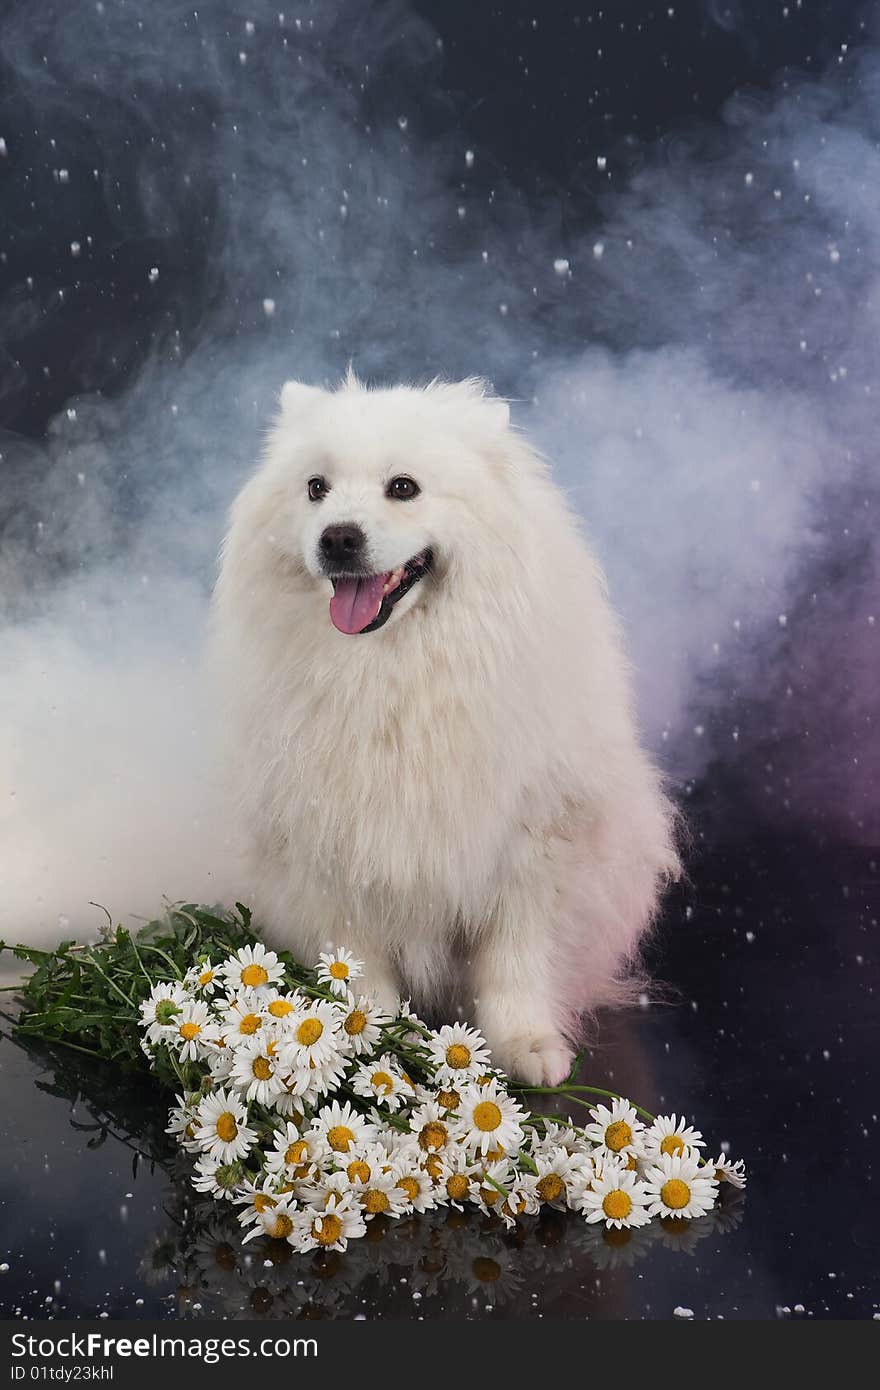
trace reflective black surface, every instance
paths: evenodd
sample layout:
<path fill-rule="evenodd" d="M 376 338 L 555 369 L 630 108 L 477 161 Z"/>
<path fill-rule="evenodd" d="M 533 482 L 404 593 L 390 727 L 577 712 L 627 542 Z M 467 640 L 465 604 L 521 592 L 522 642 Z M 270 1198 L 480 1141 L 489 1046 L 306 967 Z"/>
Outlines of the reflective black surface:
<path fill-rule="evenodd" d="M 619 1089 L 653 1110 L 684 1108 L 716 1150 L 722 1140 L 749 1165 L 749 1190 L 703 1221 L 608 1237 L 569 1214 L 532 1219 L 516 1232 L 452 1210 L 376 1228 L 342 1255 L 297 1257 L 283 1243 L 242 1249 L 214 1205 L 191 1202 L 184 1174 L 163 1136 L 165 1098 L 147 1083 L 120 1082 L 110 1069 L 21 1047 L 4 1037 L 0 1049 L 5 1138 L 0 1153 L 0 1313 L 20 1317 L 478 1317 L 671 1318 L 678 1307 L 700 1318 L 866 1318 L 880 1311 L 876 1274 L 878 1081 L 878 863 L 871 851 L 801 839 L 784 842 L 763 838 L 693 854 L 691 886 L 670 903 L 654 945 L 653 968 L 677 999 L 604 1020 L 582 1080 Z"/>

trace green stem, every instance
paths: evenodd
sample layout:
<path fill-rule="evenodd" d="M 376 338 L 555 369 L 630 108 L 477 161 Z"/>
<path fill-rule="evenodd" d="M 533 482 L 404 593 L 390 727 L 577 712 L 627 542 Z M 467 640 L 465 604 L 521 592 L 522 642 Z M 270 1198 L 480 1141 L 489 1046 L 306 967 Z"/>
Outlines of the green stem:
<path fill-rule="evenodd" d="M 571 1093 L 581 1091 L 601 1096 L 615 1100 L 623 1099 L 618 1093 L 602 1088 L 584 1085 L 563 1084 L 561 1087 L 512 1086 L 511 1089 L 518 1092 L 530 1094 L 544 1094 L 565 1096 L 582 1104 L 588 1104 Z M 643 1108 L 629 1101 L 638 1114 L 647 1119 L 649 1123 L 653 1123 L 655 1116 Z"/>

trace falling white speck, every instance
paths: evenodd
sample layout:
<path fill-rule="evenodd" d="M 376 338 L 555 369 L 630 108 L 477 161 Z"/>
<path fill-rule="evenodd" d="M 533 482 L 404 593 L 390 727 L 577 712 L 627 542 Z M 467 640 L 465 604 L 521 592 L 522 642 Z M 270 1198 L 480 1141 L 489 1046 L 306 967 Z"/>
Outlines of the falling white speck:
<path fill-rule="evenodd" d="M 246 65 L 247 61 L 247 53 L 241 50 L 238 55 L 239 63 L 242 65 Z"/>
<path fill-rule="evenodd" d="M 397 123 L 401 131 L 406 131 L 408 124 L 408 118 L 403 115 L 398 117 Z"/>
<path fill-rule="evenodd" d="M 839 263 L 840 259 L 840 252 L 836 245 L 832 244 L 829 249 L 829 258 L 832 263 L 835 264 Z"/>
<path fill-rule="evenodd" d="M 73 257 L 79 257 L 81 250 L 81 243 L 78 241 L 72 241 L 70 244 L 70 252 Z"/>
<path fill-rule="evenodd" d="M 783 628 L 787 626 L 787 615 L 783 613 L 778 615 L 778 625 Z"/>
<path fill-rule="evenodd" d="M 465 163 L 467 168 L 473 168 L 475 156 L 473 150 L 467 150 L 465 153 Z"/>
<path fill-rule="evenodd" d="M 751 172 L 747 172 L 744 177 L 745 186 L 750 187 L 754 184 L 754 174 Z"/>
<path fill-rule="evenodd" d="M 603 241 L 597 241 L 592 248 L 593 257 L 598 260 L 602 258 L 605 248 Z"/>
<path fill-rule="evenodd" d="M 508 305 L 505 303 L 500 303 L 499 306 L 499 311 L 502 316 L 507 316 L 508 312 Z"/>
<path fill-rule="evenodd" d="M 245 30 L 248 35 L 251 36 L 255 33 L 255 25 L 253 21 L 249 20 L 245 22 Z"/>
<path fill-rule="evenodd" d="M 678 1318 L 685 1319 L 692 1319 L 694 1316 L 694 1312 L 692 1309 L 678 1305 L 674 1308 L 673 1315 Z"/>
<path fill-rule="evenodd" d="M 604 156 L 598 156 L 596 162 L 598 171 L 605 171 L 607 167 L 607 158 Z"/>
<path fill-rule="evenodd" d="M 750 944 L 754 942 L 755 938 L 755 933 L 752 931 L 746 931 L 745 936 L 746 941 Z"/>
<path fill-rule="evenodd" d="M 65 412 L 68 420 L 72 422 L 76 420 L 77 416 L 77 412 L 75 407 L 68 407 Z"/>
<path fill-rule="evenodd" d="M 62 183 L 69 183 L 69 171 L 65 168 L 60 168 L 57 172 L 58 181 Z"/>
<path fill-rule="evenodd" d="M 569 271 L 570 265 L 569 260 L 564 258 L 556 258 L 553 263 L 553 268 L 556 274 L 562 276 L 566 275 Z"/>
<path fill-rule="evenodd" d="M 264 298 L 262 302 L 263 313 L 268 317 L 272 317 L 274 315 L 276 307 L 276 303 L 274 299 L 270 298 Z"/>
<path fill-rule="evenodd" d="M 159 277 L 159 271 L 158 267 L 150 267 L 148 274 L 148 279 L 150 284 L 156 283 Z"/>
<path fill-rule="evenodd" d="M 0 137 L 0 157 L 6 157 L 8 153 L 7 145 L 4 138 Z"/>

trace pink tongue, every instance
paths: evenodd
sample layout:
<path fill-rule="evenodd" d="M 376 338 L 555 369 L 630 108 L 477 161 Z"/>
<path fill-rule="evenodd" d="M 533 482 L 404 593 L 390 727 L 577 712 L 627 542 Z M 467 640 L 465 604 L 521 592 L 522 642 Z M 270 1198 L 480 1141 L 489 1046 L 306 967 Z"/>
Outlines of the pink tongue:
<path fill-rule="evenodd" d="M 382 602 L 384 585 L 388 577 L 386 573 L 363 579 L 339 579 L 330 602 L 330 614 L 333 624 L 340 632 L 351 635 L 362 632 L 378 615 Z"/>

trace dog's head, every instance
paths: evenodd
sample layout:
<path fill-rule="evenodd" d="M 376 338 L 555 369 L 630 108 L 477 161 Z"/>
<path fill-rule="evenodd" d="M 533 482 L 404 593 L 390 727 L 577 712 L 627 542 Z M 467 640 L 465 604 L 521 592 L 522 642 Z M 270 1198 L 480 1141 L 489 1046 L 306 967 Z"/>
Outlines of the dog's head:
<path fill-rule="evenodd" d="M 280 414 L 268 442 L 267 475 L 277 507 L 272 518 L 272 540 L 304 579 L 325 590 L 329 598 L 329 619 L 339 631 L 350 635 L 376 632 L 393 616 L 397 623 L 414 604 L 431 601 L 431 593 L 479 547 L 498 541 L 490 532 L 504 523 L 505 506 L 497 500 L 500 476 L 508 469 L 508 407 L 504 401 L 488 396 L 479 382 L 367 390 L 350 374 L 341 388 L 332 392 L 289 381 L 282 390 Z"/>

